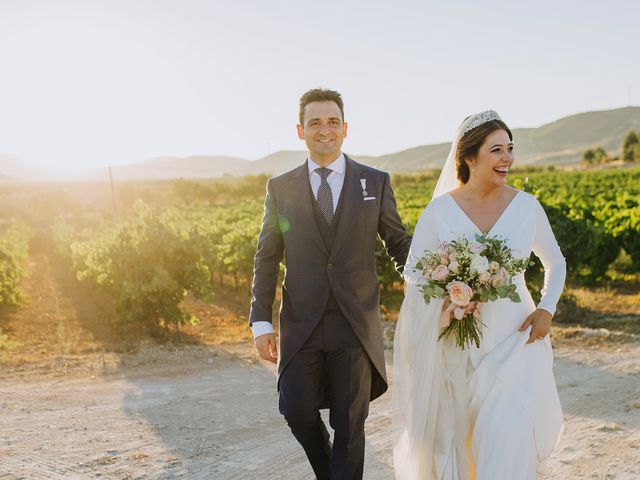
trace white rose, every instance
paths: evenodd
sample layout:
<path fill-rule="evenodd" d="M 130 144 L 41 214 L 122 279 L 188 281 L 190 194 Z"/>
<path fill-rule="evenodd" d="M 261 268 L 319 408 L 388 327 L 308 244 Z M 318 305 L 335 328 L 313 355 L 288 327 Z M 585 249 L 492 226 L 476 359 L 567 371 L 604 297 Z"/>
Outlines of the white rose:
<path fill-rule="evenodd" d="M 476 253 L 473 257 L 470 267 L 472 271 L 481 272 L 486 271 L 489 267 L 489 262 L 487 258 Z"/>
<path fill-rule="evenodd" d="M 497 272 L 500 267 L 500 266 L 497 262 L 493 261 L 492 260 L 489 264 L 489 269 L 488 267 L 489 272 L 493 273 Z"/>
<path fill-rule="evenodd" d="M 449 265 L 448 267 L 449 271 L 454 272 L 452 273 L 457 273 L 459 268 L 459 264 L 457 261 L 453 260 Z"/>

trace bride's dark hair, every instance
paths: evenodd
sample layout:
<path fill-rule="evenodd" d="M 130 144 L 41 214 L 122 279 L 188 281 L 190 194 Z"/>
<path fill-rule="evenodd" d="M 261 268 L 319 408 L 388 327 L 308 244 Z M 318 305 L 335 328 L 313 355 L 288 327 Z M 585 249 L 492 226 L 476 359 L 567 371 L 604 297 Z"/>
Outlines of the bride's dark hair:
<path fill-rule="evenodd" d="M 513 136 L 511 131 L 507 125 L 501 120 L 492 120 L 478 126 L 465 133 L 459 141 L 456 153 L 456 169 L 458 179 L 464 184 L 469 180 L 470 174 L 470 169 L 465 159 L 476 156 L 481 146 L 484 142 L 487 136 L 494 131 L 502 129 L 506 131 L 510 139 L 513 140 Z"/>

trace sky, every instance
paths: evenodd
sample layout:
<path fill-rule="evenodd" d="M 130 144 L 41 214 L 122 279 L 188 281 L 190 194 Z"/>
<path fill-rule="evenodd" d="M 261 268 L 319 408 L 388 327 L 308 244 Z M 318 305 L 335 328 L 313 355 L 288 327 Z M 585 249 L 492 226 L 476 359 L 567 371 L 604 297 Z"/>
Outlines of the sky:
<path fill-rule="evenodd" d="M 349 131 L 343 150 L 356 155 L 381 155 L 421 145 L 451 141 L 458 123 L 469 114 L 488 108 L 497 110 L 510 127 L 536 127 L 571 114 L 640 104 L 640 3 L 635 0 L 581 1 L 365 0 L 319 1 L 249 0 L 0 0 L 0 154 L 12 154 L 43 166 L 71 168 L 130 163 L 158 156 L 225 155 L 254 160 L 279 150 L 304 150 L 295 130 L 299 96 L 306 90 L 320 86 L 342 92 Z"/>

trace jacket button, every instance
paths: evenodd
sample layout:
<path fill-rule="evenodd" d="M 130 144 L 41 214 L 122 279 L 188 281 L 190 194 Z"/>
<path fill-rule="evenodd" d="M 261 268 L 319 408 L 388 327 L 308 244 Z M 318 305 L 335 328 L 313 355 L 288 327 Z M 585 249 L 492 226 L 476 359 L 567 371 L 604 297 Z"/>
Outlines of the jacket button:
<path fill-rule="evenodd" d="M 334 268 L 334 265 L 331 263 L 330 262 L 327 266 L 328 269 L 330 270 Z"/>

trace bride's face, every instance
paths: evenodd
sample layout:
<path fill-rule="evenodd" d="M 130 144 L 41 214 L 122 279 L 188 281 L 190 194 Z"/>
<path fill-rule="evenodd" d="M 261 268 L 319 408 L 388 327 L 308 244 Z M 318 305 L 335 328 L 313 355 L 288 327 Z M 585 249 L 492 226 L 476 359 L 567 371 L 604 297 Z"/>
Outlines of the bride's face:
<path fill-rule="evenodd" d="M 514 161 L 513 150 L 514 146 L 508 134 L 505 130 L 500 129 L 492 132 L 485 138 L 484 142 L 479 148 L 477 156 L 466 161 L 470 168 L 470 181 L 493 184 L 497 186 L 505 185 L 508 172 Z"/>

